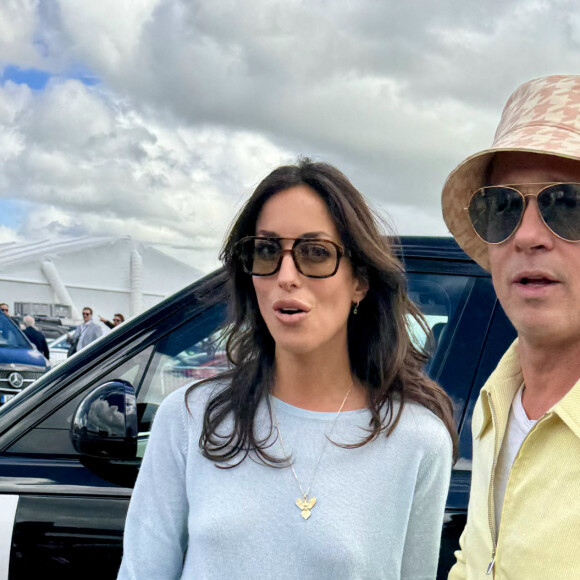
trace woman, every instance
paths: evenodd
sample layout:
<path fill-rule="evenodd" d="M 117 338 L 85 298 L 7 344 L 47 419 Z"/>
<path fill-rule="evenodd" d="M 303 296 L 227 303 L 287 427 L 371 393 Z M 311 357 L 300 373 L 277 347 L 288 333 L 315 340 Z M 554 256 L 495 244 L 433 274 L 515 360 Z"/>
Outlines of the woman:
<path fill-rule="evenodd" d="M 403 269 L 390 250 L 361 194 L 337 168 L 304 160 L 294 166 L 279 167 L 264 179 L 237 217 L 221 254 L 230 276 L 232 320 L 226 345 L 233 367 L 227 374 L 168 396 L 158 412 L 128 514 L 124 558 L 119 578 L 253 578 L 345 578 L 431 579 L 435 577 L 444 506 L 449 483 L 454 433 L 451 403 L 443 391 L 423 374 L 426 357 L 408 338 L 408 316 L 425 324 L 406 294 Z"/>

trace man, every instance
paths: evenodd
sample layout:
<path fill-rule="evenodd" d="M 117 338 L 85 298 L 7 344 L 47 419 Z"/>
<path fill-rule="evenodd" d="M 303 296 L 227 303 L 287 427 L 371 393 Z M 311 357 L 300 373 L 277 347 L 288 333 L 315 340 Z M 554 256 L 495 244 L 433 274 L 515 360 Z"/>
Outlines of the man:
<path fill-rule="evenodd" d="M 452 172 L 444 187 L 442 198 L 444 220 L 462 248 L 491 274 L 497 296 L 519 335 L 482 389 L 472 419 L 473 449 L 472 478 L 467 524 L 461 538 L 456 563 L 448 577 L 453 580 L 494 578 L 519 580 L 580 578 L 580 243 L 580 172 L 580 76 L 552 76 L 525 83 L 512 94 L 505 108 L 491 148 L 470 157 Z"/>
<path fill-rule="evenodd" d="M 71 337 L 72 346 L 68 353 L 69 356 L 80 350 L 101 336 L 103 331 L 101 327 L 97 323 L 92 320 L 93 310 L 89 307 L 84 307 L 82 313 L 83 319 L 83 323 L 76 328 Z"/>
<path fill-rule="evenodd" d="M 9 312 L 9 307 L 7 303 L 0 303 L 0 312 L 4 314 L 12 323 L 20 329 L 24 329 L 22 328 L 24 327 L 19 324 L 18 320 L 12 317 Z"/>
<path fill-rule="evenodd" d="M 99 316 L 100 321 L 104 324 L 110 329 L 114 328 L 120 324 L 125 320 L 123 315 L 120 313 L 115 313 L 112 322 L 108 320 L 101 316 Z"/>
<path fill-rule="evenodd" d="M 50 354 L 46 339 L 42 333 L 35 326 L 35 320 L 32 316 L 28 315 L 23 317 L 23 323 L 25 327 L 23 332 L 32 343 L 37 347 L 38 351 L 42 353 L 47 360 L 49 360 Z"/>

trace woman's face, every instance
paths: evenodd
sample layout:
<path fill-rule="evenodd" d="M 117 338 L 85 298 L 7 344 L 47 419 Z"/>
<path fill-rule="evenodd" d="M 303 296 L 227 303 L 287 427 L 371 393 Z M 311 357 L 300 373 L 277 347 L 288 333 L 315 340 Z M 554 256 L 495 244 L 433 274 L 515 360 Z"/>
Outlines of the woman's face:
<path fill-rule="evenodd" d="M 297 354 L 321 353 L 331 357 L 344 353 L 347 348 L 347 323 L 352 304 L 361 300 L 366 292 L 366 283 L 358 281 L 354 276 L 350 262 L 343 255 L 336 274 L 330 278 L 317 279 L 304 276 L 297 269 L 290 252 L 285 252 L 279 271 L 269 276 L 253 276 L 253 282 L 261 314 L 276 344 L 277 355 L 282 351 Z M 332 241 L 342 246 L 340 238 L 332 218 L 323 200 L 313 189 L 307 186 L 297 186 L 274 194 L 264 205 L 258 216 L 255 235 L 284 238 L 315 237 Z M 291 249 L 293 240 L 283 240 L 282 249 Z"/>

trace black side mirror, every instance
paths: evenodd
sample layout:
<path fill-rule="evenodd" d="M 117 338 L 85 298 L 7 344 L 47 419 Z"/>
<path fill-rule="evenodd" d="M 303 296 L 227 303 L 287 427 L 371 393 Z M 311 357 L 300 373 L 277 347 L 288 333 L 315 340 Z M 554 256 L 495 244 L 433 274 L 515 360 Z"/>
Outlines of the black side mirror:
<path fill-rule="evenodd" d="M 138 422 L 135 390 L 129 382 L 121 380 L 114 380 L 98 387 L 87 396 L 80 404 L 75 414 L 71 429 L 71 439 L 76 450 L 83 455 L 96 458 L 124 460 L 135 459 L 137 451 L 138 431 Z"/>

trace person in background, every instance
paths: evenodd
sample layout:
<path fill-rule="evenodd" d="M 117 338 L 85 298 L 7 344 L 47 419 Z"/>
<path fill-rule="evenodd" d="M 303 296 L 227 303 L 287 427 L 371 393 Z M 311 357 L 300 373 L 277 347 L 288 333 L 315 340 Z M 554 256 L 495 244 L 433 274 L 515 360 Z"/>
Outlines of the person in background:
<path fill-rule="evenodd" d="M 562 75 L 536 79 L 523 84 L 508 99 L 492 147 L 468 158 L 449 175 L 442 194 L 443 217 L 452 233 L 463 250 L 490 273 L 498 297 L 518 336 L 482 389 L 472 417 L 473 453 L 472 478 L 467 521 L 449 580 L 471 580 L 568 580 L 580 578 L 580 249 L 580 76 Z"/>
<path fill-rule="evenodd" d="M 10 314 L 9 309 L 9 307 L 7 303 L 0 303 L 0 312 L 4 314 L 11 322 L 19 328 L 19 329 L 24 330 L 24 325 L 19 323 L 17 319 L 13 318 Z"/>
<path fill-rule="evenodd" d="M 79 325 L 72 334 L 71 339 L 71 348 L 69 349 L 68 356 L 70 356 L 76 352 L 77 352 L 101 336 L 103 332 L 102 327 L 92 320 L 93 311 L 92 308 L 87 306 L 83 308 L 82 312 L 83 320 L 83 324 Z"/>
<path fill-rule="evenodd" d="M 23 332 L 28 338 L 46 358 L 47 360 L 51 357 L 45 336 L 35 327 L 35 319 L 29 315 L 23 317 L 23 323 L 25 328 Z"/>
<path fill-rule="evenodd" d="M 433 580 L 436 574 L 445 503 L 449 486 L 455 430 L 450 399 L 423 371 L 428 356 L 409 339 L 409 318 L 426 329 L 426 323 L 407 295 L 404 269 L 362 195 L 337 168 L 303 159 L 296 165 L 279 167 L 263 180 L 238 215 L 221 253 L 229 279 L 230 313 L 226 345 L 233 369 L 217 377 L 173 392 L 162 403 L 156 415 L 129 508 L 124 537 L 124 555 L 118 579 L 137 580 L 180 578 L 279 580 L 315 578 L 319 580 L 381 579 L 386 580 Z"/>
<path fill-rule="evenodd" d="M 123 315 L 119 313 L 115 314 L 114 315 L 113 320 L 112 322 L 108 320 L 101 316 L 99 316 L 101 322 L 107 326 L 108 328 L 112 329 L 120 324 L 125 321 L 125 319 Z"/>

